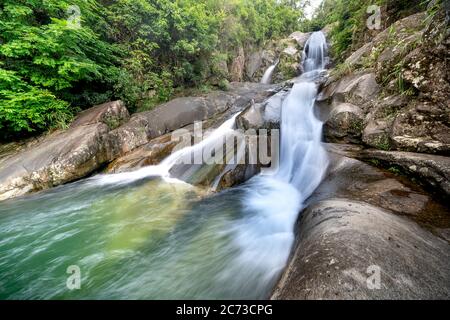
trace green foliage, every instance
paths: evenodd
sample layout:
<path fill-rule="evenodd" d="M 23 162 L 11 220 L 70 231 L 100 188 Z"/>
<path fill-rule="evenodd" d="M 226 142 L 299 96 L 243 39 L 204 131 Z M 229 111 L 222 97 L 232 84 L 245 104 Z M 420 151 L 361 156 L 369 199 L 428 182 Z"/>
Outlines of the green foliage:
<path fill-rule="evenodd" d="M 364 44 L 368 30 L 366 23 L 369 16 L 366 9 L 371 5 L 379 5 L 382 9 L 382 27 L 403 17 L 425 9 L 429 0 L 422 1 L 400 0 L 324 0 L 321 6 L 311 21 L 307 21 L 302 24 L 303 31 L 313 31 L 321 29 L 327 25 L 334 24 L 330 35 L 333 45 L 333 54 L 340 62 L 352 51 L 360 47 Z"/>
<path fill-rule="evenodd" d="M 114 51 L 112 47 L 99 39 L 98 35 L 86 25 L 86 21 L 100 19 L 96 12 L 96 2 L 91 0 L 87 1 L 37 0 L 29 1 L 5 0 L 0 6 L 0 55 L 2 83 L 0 85 L 0 127 L 2 131 L 2 138 L 18 133 L 39 131 L 56 126 L 64 126 L 76 109 L 68 107 L 75 103 L 81 106 L 89 102 L 85 97 L 94 96 L 92 89 L 95 82 L 99 94 L 103 93 L 102 84 L 107 82 L 105 76 L 111 73 L 115 59 Z M 79 20 L 71 19 L 75 9 L 70 5 L 76 5 L 87 14 Z"/>
<path fill-rule="evenodd" d="M 237 48 L 259 45 L 269 39 L 284 36 L 297 29 L 301 13 L 295 1 L 285 0 L 117 0 L 3 0 L 0 4 L 0 117 L 0 126 L 3 139 L 30 133 L 36 133 L 56 126 L 63 127 L 78 110 L 112 99 L 123 99 L 131 111 L 148 109 L 156 104 L 171 99 L 176 87 L 207 87 L 208 80 L 214 78 L 216 85 L 225 87 L 227 74 L 219 63 L 231 58 Z"/>

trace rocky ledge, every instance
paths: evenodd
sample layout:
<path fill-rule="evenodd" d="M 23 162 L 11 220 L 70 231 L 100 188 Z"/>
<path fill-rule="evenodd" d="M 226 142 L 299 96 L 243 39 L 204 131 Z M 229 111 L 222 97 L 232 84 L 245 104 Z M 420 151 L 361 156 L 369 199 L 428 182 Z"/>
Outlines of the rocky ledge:
<path fill-rule="evenodd" d="M 228 91 L 219 91 L 197 97 L 188 97 L 178 98 L 161 105 L 150 111 L 135 114 L 130 116 L 124 104 L 120 101 L 106 103 L 82 112 L 71 125 L 68 130 L 55 132 L 35 139 L 27 144 L 0 146 L 0 200 L 3 200 L 77 180 L 103 168 L 115 160 L 115 164 L 111 166 L 111 171 L 119 171 L 119 164 L 132 169 L 140 165 L 153 164 L 158 162 L 170 152 L 170 143 L 164 135 L 174 130 L 185 127 L 196 121 L 209 121 L 209 125 L 213 125 L 234 113 L 242 110 L 253 103 L 260 103 L 281 89 L 281 86 L 252 83 L 232 83 Z"/>
<path fill-rule="evenodd" d="M 297 241 L 289 263 L 273 294 L 271 299 L 450 299 L 450 267 L 448 263 L 450 256 L 450 214 L 449 210 L 433 200 L 426 192 L 391 173 L 380 170 L 357 160 L 345 157 L 354 153 L 356 148 L 332 145 L 329 149 L 333 164 L 327 177 L 309 201 L 307 209 L 301 214 L 296 229 Z"/>

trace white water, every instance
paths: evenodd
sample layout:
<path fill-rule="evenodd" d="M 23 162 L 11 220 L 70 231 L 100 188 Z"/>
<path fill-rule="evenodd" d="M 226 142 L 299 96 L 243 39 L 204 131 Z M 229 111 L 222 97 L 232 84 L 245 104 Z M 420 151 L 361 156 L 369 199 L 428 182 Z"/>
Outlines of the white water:
<path fill-rule="evenodd" d="M 278 63 L 278 60 L 276 63 L 268 67 L 268 68 L 265 72 L 260 82 L 263 84 L 270 84 L 272 80 L 272 76 L 275 69 Z"/>
<path fill-rule="evenodd" d="M 307 72 L 319 70 L 319 71 L 324 69 L 327 63 L 327 52 L 328 50 L 325 35 L 321 32 L 314 32 L 308 40 L 305 45 L 303 56 L 303 63 L 304 71 Z"/>
<path fill-rule="evenodd" d="M 235 119 L 240 113 L 239 111 L 208 135 L 197 144 L 184 148 L 173 153 L 157 165 L 145 167 L 135 171 L 114 174 L 98 175 L 91 178 L 91 181 L 97 184 L 103 185 L 110 184 L 125 184 L 151 176 L 160 177 L 167 182 L 172 183 L 185 183 L 185 182 L 170 176 L 170 171 L 175 165 L 184 163 L 184 162 L 188 156 L 190 158 L 193 154 L 200 153 L 202 156 L 204 148 L 212 148 L 223 143 L 228 136 L 233 134 L 235 125 Z"/>
<path fill-rule="evenodd" d="M 257 176 L 246 185 L 247 194 L 243 204 L 246 211 L 251 214 L 237 226 L 237 235 L 234 240 L 240 249 L 240 258 L 236 261 L 234 270 L 228 270 L 224 272 L 246 272 L 249 278 L 261 275 L 259 279 L 261 285 L 272 285 L 286 264 L 294 241 L 294 225 L 299 213 L 303 207 L 306 199 L 312 194 L 324 177 L 328 164 L 327 154 L 321 143 L 322 129 L 322 123 L 315 116 L 313 110 L 317 93 L 317 88 L 311 77 L 320 73 L 325 65 L 326 44 L 324 35 L 320 32 L 313 34 L 308 42 L 309 49 L 306 53 L 305 69 L 309 72 L 298 78 L 292 89 L 282 105 L 281 140 L 281 152 L 278 170 L 274 174 Z"/>
<path fill-rule="evenodd" d="M 299 213 L 304 206 L 305 200 L 312 194 L 324 177 L 328 164 L 327 154 L 321 143 L 322 123 L 314 116 L 314 106 L 317 93 L 317 87 L 313 80 L 326 65 L 326 43 L 324 35 L 320 31 L 311 35 L 304 53 L 304 64 L 305 74 L 297 78 L 289 94 L 283 102 L 282 106 L 279 168 L 272 173 L 256 176 L 243 186 L 244 195 L 242 204 L 246 217 L 238 221 L 232 231 L 234 235 L 233 242 L 239 249 L 238 258 L 227 268 L 217 275 L 218 279 L 228 279 L 227 284 L 238 292 L 247 285 L 241 280 L 246 278 L 249 283 L 258 283 L 263 289 L 272 286 L 287 262 L 294 240 L 294 225 Z M 98 176 L 93 178 L 97 184 L 114 184 L 127 183 L 150 176 L 159 176 L 168 182 L 183 182 L 170 176 L 170 169 L 185 158 L 212 144 L 222 143 L 228 134 L 232 134 L 238 114 L 235 114 L 199 144 L 177 151 L 163 161 L 160 165 L 146 167 L 134 172 Z M 266 70 L 266 75 L 273 71 L 275 65 Z M 233 282 L 229 280 L 235 278 L 236 273 L 242 275 Z"/>
<path fill-rule="evenodd" d="M 182 182 L 171 176 L 172 167 L 184 159 L 215 144 L 222 144 L 229 134 L 233 134 L 235 115 L 198 144 L 175 152 L 158 166 L 150 166 L 134 172 L 111 175 L 103 175 L 73 183 L 27 197 L 4 202 L 0 208 L 0 299 L 125 299 L 232 299 L 253 299 L 266 298 L 286 263 L 294 241 L 294 225 L 306 199 L 318 185 L 327 167 L 326 154 L 320 142 L 322 124 L 314 117 L 313 108 L 317 89 L 313 82 L 320 70 L 324 56 L 312 61 L 318 68 L 301 76 L 282 103 L 281 152 L 279 166 L 274 173 L 258 175 L 241 186 L 207 197 L 193 187 L 173 184 Z M 82 290 L 66 290 L 66 267 L 73 264 L 79 265 L 83 273 Z M 131 182 L 152 176 L 160 176 L 169 184 L 152 178 L 137 184 Z M 317 52 L 312 41 L 310 52 Z"/>

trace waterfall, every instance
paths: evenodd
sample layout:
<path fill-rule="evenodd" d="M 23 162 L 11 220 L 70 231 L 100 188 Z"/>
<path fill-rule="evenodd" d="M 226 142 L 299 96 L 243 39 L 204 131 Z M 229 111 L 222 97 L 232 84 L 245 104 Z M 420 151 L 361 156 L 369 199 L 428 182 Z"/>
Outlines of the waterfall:
<path fill-rule="evenodd" d="M 297 78 L 282 104 L 280 146 L 281 151 L 277 169 L 261 173 L 240 186 L 206 197 L 203 189 L 195 188 L 183 181 L 177 179 L 180 167 L 189 174 L 203 166 L 180 164 L 185 159 L 223 142 L 234 133 L 236 113 L 199 143 L 175 151 L 158 165 L 145 167 L 133 172 L 96 176 L 25 197 L 3 202 L 0 208 L 0 299 L 207 299 L 266 299 L 286 264 L 294 242 L 294 225 L 307 199 L 322 180 L 328 164 L 327 155 L 321 143 L 322 124 L 313 113 L 317 90 L 315 80 L 326 63 L 326 47 L 324 35 L 316 32 L 311 37 L 305 50 L 304 66 L 310 71 Z M 83 275 L 82 290 L 66 290 L 66 268 L 71 265 L 79 266 Z M 238 148 L 237 155 L 244 150 Z"/>
<path fill-rule="evenodd" d="M 321 32 L 314 32 L 310 37 L 306 43 L 303 54 L 303 67 L 305 72 L 315 71 L 319 71 L 324 69 L 327 63 L 327 52 L 328 50 L 325 35 Z"/>
<path fill-rule="evenodd" d="M 315 117 L 314 108 L 317 91 L 316 78 L 326 65 L 327 53 L 326 39 L 322 32 L 314 32 L 307 42 L 304 53 L 303 65 L 305 73 L 296 79 L 292 88 L 282 104 L 280 146 L 280 156 L 277 169 L 271 173 L 261 174 L 253 178 L 241 187 L 244 218 L 237 221 L 233 229 L 233 244 L 240 249 L 238 258 L 218 274 L 218 281 L 224 281 L 232 292 L 246 292 L 248 283 L 257 283 L 260 288 L 255 290 L 263 292 L 272 287 L 286 264 L 295 239 L 294 228 L 298 215 L 304 207 L 304 203 L 322 181 L 328 165 L 327 153 L 321 143 L 322 131 L 322 122 Z M 179 150 L 163 161 L 160 165 L 147 167 L 133 172 L 99 176 L 100 182 L 108 184 L 126 183 L 149 176 L 160 176 L 168 182 L 183 182 L 170 177 L 170 170 L 177 162 L 211 144 L 224 141 L 228 135 L 234 132 L 236 114 L 198 144 Z M 270 79 L 276 63 L 266 71 L 263 80 Z M 241 274 L 240 278 L 235 276 Z"/>
<path fill-rule="evenodd" d="M 90 180 L 97 184 L 105 185 L 112 184 L 125 184 L 151 176 L 160 177 L 167 182 L 172 183 L 185 183 L 185 182 L 171 176 L 170 170 L 177 165 L 182 163 L 193 155 L 200 153 L 201 156 L 204 149 L 209 147 L 218 146 L 224 143 L 228 137 L 234 133 L 235 123 L 235 118 L 242 112 L 239 112 L 234 114 L 231 118 L 226 121 L 197 144 L 180 149 L 173 153 L 163 160 L 159 165 L 147 166 L 135 171 L 112 174 L 98 175 L 91 178 Z M 194 167 L 192 171 L 196 170 Z"/>
<path fill-rule="evenodd" d="M 322 123 L 314 116 L 314 106 L 317 93 L 317 86 L 313 80 L 325 66 L 326 56 L 326 42 L 323 33 L 317 31 L 309 38 L 305 52 L 304 68 L 308 72 L 297 78 L 292 89 L 283 102 L 282 108 L 280 146 L 281 150 L 278 169 L 274 173 L 256 176 L 246 186 L 247 194 L 243 201 L 248 217 L 238 225 L 236 241 L 241 250 L 240 258 L 237 262 L 234 271 L 247 272 L 246 277 L 258 277 L 262 285 L 272 286 L 287 262 L 294 240 L 294 225 L 299 213 L 304 206 L 305 200 L 312 194 L 324 177 L 328 164 L 327 154 L 321 143 L 322 131 Z"/>
<path fill-rule="evenodd" d="M 273 65 L 269 66 L 267 70 L 265 72 L 260 82 L 263 84 L 270 84 L 272 80 L 272 76 L 275 69 L 279 62 L 280 61 L 276 61 Z"/>

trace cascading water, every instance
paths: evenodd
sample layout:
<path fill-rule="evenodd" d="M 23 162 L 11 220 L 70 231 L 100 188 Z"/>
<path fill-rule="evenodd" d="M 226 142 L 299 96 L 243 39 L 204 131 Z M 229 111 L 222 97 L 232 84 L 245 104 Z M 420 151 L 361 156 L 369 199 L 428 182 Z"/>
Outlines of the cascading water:
<path fill-rule="evenodd" d="M 151 166 L 133 172 L 111 175 L 100 175 L 29 196 L 2 202 L 0 209 L 0 299 L 10 298 L 25 299 L 33 298 L 52 299 L 58 298 L 161 299 L 241 298 L 245 299 L 266 298 L 286 263 L 294 240 L 294 224 L 305 201 L 321 181 L 327 166 L 326 153 L 320 142 L 322 123 L 315 118 L 313 110 L 317 89 L 313 81 L 315 76 L 325 65 L 326 43 L 322 33 L 313 33 L 305 51 L 304 69 L 308 72 L 298 78 L 282 105 L 281 152 L 278 169 L 270 174 L 260 174 L 241 186 L 204 198 L 204 191 L 172 177 L 171 170 L 180 160 L 213 144 L 222 143 L 233 131 L 236 114 L 197 145 L 177 151 L 157 166 Z M 70 290 L 66 287 L 68 266 L 79 266 L 81 273 L 81 290 Z"/>
<path fill-rule="evenodd" d="M 317 93 L 317 87 L 313 80 L 324 68 L 326 42 L 323 33 L 317 32 L 310 37 L 304 68 L 309 72 L 298 78 L 289 94 L 282 104 L 281 135 L 281 152 L 278 169 L 274 174 L 257 176 L 246 184 L 247 196 L 243 199 L 245 209 L 248 213 L 247 218 L 240 221 L 235 241 L 241 249 L 240 257 L 237 261 L 236 270 L 249 270 L 246 278 L 259 277 L 262 286 L 271 287 L 286 263 L 294 240 L 294 224 L 305 200 L 310 196 L 322 180 L 328 165 L 327 153 L 321 143 L 322 131 L 322 123 L 315 117 L 313 109 Z"/>
<path fill-rule="evenodd" d="M 268 67 L 268 68 L 263 75 L 260 82 L 263 84 L 270 84 L 272 81 L 272 77 L 273 73 L 279 62 L 278 59 L 274 64 Z"/>
<path fill-rule="evenodd" d="M 325 35 L 321 32 L 314 32 L 311 36 L 306 42 L 303 54 L 303 67 L 305 72 L 315 71 L 324 69 L 327 63 L 327 50 L 328 52 L 327 45 Z"/>

